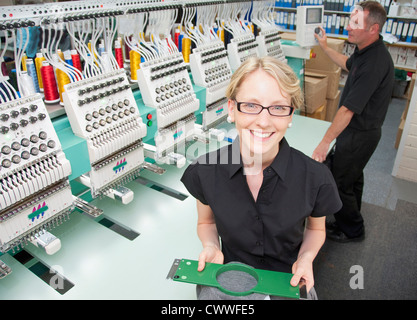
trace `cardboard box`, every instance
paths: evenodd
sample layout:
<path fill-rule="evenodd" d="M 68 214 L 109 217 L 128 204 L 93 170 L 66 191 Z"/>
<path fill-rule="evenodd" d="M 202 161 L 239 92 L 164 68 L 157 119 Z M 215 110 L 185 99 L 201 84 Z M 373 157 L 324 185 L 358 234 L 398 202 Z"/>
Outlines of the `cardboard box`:
<path fill-rule="evenodd" d="M 316 57 L 308 60 L 306 60 L 306 69 L 314 69 L 330 71 L 335 71 L 339 68 L 324 52 L 319 46 L 314 46 L 312 50 L 316 55 Z M 343 51 L 345 41 L 343 40 L 328 38 L 327 41 L 328 46 L 333 49 L 340 53 L 344 52 Z"/>
<path fill-rule="evenodd" d="M 401 120 L 397 133 L 396 137 L 395 146 L 393 146 L 397 149 L 398 149 L 402 135 L 405 123 L 405 119 L 401 119 Z"/>
<path fill-rule="evenodd" d="M 331 99 L 326 99 L 326 115 L 325 120 L 328 121 L 332 122 L 338 110 L 338 109 L 340 98 L 341 91 L 339 90 L 338 90 L 335 96 Z"/>
<path fill-rule="evenodd" d="M 306 67 L 305 74 L 305 75 L 318 74 L 323 74 L 327 76 L 328 78 L 327 90 L 326 97 L 328 99 L 333 99 L 337 94 L 339 87 L 340 78 L 341 74 L 341 69 L 339 66 L 336 71 L 319 70 L 315 69 L 307 69 Z"/>
<path fill-rule="evenodd" d="M 321 106 L 313 113 L 309 113 L 301 112 L 301 115 L 316 119 L 321 120 L 325 120 L 326 116 L 326 102 L 325 104 Z"/>
<path fill-rule="evenodd" d="M 324 105 L 326 101 L 326 97 L 328 80 L 327 76 L 322 74 L 317 74 L 309 76 L 306 75 L 304 79 L 305 93 L 305 107 L 302 111 L 308 113 L 314 113 L 320 106 Z"/>

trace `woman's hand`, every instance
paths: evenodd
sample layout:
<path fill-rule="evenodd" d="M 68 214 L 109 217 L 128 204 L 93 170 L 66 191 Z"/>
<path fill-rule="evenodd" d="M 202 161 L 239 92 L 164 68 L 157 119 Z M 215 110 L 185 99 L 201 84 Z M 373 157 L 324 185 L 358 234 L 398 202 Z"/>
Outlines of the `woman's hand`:
<path fill-rule="evenodd" d="M 310 290 L 314 285 L 314 279 L 312 262 L 307 259 L 303 259 L 302 257 L 298 257 L 300 258 L 293 264 L 292 269 L 293 276 L 290 282 L 291 285 L 295 287 L 299 284 L 302 279 L 306 282 L 306 288 L 308 293 Z"/>
<path fill-rule="evenodd" d="M 205 267 L 205 263 L 208 262 L 212 263 L 223 264 L 224 260 L 224 257 L 222 252 L 218 247 L 214 246 L 206 246 L 202 251 L 199 256 L 198 271 L 201 272 Z"/>

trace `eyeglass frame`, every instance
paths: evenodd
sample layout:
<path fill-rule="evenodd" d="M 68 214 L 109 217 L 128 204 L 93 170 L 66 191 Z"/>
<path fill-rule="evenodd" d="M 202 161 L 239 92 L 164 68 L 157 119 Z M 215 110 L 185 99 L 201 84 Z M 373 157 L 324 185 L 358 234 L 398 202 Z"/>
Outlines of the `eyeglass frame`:
<path fill-rule="evenodd" d="M 261 104 L 249 102 L 239 102 L 236 100 L 234 100 L 237 106 L 238 111 L 245 114 L 255 115 L 259 115 L 265 108 L 268 111 L 269 115 L 276 117 L 287 117 L 292 115 L 295 109 L 293 106 L 281 105 L 273 105 L 266 107 L 262 106 Z M 256 105 L 261 107 L 262 109 L 258 112 L 260 113 L 248 113 L 240 110 L 240 105 L 243 104 L 243 103 Z M 286 107 L 290 108 L 290 113 L 287 115 L 274 115 L 270 112 L 269 108 L 273 107 L 277 107 L 275 106 Z"/>

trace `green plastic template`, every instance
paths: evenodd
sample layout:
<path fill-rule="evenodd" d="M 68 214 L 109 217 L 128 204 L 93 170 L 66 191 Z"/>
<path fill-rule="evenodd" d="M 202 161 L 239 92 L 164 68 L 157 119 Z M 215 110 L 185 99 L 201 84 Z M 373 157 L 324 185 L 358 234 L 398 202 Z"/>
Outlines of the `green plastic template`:
<path fill-rule="evenodd" d="M 236 263 L 223 264 L 207 263 L 203 271 L 197 271 L 198 261 L 183 259 L 175 260 L 169 276 L 175 281 L 210 286 L 215 287 L 227 294 L 234 296 L 244 296 L 252 293 L 256 293 L 298 299 L 305 297 L 305 285 L 300 285 L 295 287 L 291 286 L 290 281 L 293 275 L 292 274 L 265 270 L 257 269 L 244 265 Z M 228 290 L 222 287 L 216 279 L 222 273 L 227 271 L 240 271 L 245 272 L 252 276 L 257 280 L 257 284 L 250 290 L 243 292 L 237 292 Z"/>

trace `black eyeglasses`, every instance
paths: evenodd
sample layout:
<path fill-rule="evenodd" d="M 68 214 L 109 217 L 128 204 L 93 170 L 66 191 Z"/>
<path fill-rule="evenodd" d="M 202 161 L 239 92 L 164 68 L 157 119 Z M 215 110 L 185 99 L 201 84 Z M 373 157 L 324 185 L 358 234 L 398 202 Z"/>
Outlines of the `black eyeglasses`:
<path fill-rule="evenodd" d="M 290 116 L 292 113 L 294 109 L 294 107 L 290 106 L 274 105 L 267 107 L 265 107 L 259 104 L 247 102 L 238 102 L 235 100 L 237 107 L 238 111 L 248 114 L 259 114 L 264 110 L 262 109 L 267 109 L 269 114 L 273 116 L 282 117 Z"/>

